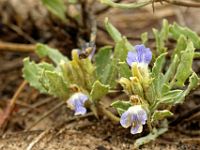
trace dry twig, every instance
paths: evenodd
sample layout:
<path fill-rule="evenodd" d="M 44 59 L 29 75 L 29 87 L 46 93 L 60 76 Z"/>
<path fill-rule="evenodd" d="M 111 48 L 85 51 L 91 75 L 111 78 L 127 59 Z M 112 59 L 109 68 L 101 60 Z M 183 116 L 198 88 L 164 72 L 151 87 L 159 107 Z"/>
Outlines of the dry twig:
<path fill-rule="evenodd" d="M 38 136 L 30 143 L 26 149 L 27 150 L 32 150 L 33 147 L 43 138 L 44 138 L 45 135 L 49 133 L 50 130 L 48 129 L 44 131 L 40 134 L 38 135 L 40 136 Z"/>
<path fill-rule="evenodd" d="M 0 51 L 4 51 L 19 52 L 34 52 L 34 51 L 36 47 L 36 45 L 34 44 L 20 44 L 14 43 L 4 42 L 0 41 Z"/>
<path fill-rule="evenodd" d="M 10 101 L 6 109 L 4 109 L 6 110 L 2 112 L 0 122 L 0 128 L 4 128 L 6 123 L 7 123 L 8 120 L 14 108 L 16 102 L 20 94 L 26 85 L 28 83 L 25 81 L 23 81 L 20 85 L 16 91 L 14 95 Z"/>

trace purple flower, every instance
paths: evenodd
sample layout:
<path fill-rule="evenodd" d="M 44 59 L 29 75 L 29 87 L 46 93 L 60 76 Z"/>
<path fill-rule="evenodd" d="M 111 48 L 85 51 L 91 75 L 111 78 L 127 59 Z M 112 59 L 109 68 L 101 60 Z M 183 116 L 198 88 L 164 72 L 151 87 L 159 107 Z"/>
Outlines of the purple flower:
<path fill-rule="evenodd" d="M 134 134 L 141 133 L 143 129 L 143 125 L 146 124 L 147 116 L 147 112 L 143 109 L 141 105 L 137 105 L 129 107 L 129 109 L 122 114 L 120 120 L 120 124 L 125 128 L 127 128 L 131 126 L 131 134 Z"/>
<path fill-rule="evenodd" d="M 77 93 L 73 94 L 67 102 L 68 106 L 73 110 L 75 111 L 75 114 L 73 115 L 82 115 L 86 114 L 87 111 L 84 105 L 87 100 L 88 100 L 88 96 L 84 94 L 79 92 L 80 93 Z"/>
<path fill-rule="evenodd" d="M 130 67 L 131 65 L 132 67 L 132 63 L 135 62 L 139 63 L 140 64 L 147 64 L 147 66 L 150 62 L 152 58 L 152 53 L 150 49 L 151 48 L 146 48 L 143 44 L 141 45 L 137 45 L 134 47 L 136 51 L 129 51 L 127 57 L 127 59 L 126 60 Z"/>

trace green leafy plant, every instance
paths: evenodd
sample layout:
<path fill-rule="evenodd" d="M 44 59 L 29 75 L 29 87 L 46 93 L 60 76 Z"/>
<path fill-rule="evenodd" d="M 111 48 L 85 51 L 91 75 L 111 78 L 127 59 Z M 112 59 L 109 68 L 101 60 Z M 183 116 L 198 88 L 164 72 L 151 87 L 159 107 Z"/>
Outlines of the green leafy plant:
<path fill-rule="evenodd" d="M 148 47 L 148 33 L 142 33 L 141 38 L 142 44 L 133 46 L 106 18 L 105 21 L 105 26 L 108 32 L 115 42 L 115 47 L 107 46 L 100 48 L 94 56 L 95 48 L 90 46 L 82 50 L 72 50 L 72 58 L 71 60 L 55 49 L 42 44 L 37 44 L 36 52 L 40 58 L 48 57 L 53 63 L 42 62 L 36 63 L 28 58 L 24 58 L 23 76 L 31 85 L 42 93 L 48 94 L 59 98 L 67 103 L 68 107 L 75 111 L 75 115 L 84 115 L 89 108 L 97 117 L 100 115 L 106 115 L 113 121 L 118 122 L 125 128 L 131 127 L 131 134 L 141 133 L 146 125 L 149 132 L 147 136 L 138 139 L 135 143 L 135 148 L 150 141 L 167 131 L 167 122 L 166 118 L 172 116 L 171 107 L 184 102 L 185 97 L 194 89 L 199 85 L 199 78 L 196 73 L 192 70 L 192 65 L 194 57 L 198 54 L 195 50 L 200 47 L 200 40 L 199 36 L 188 28 L 183 28 L 175 23 L 171 25 L 164 19 L 161 30 L 153 29 L 155 40 L 155 44 L 156 48 L 151 51 Z M 130 98 L 126 99 L 113 100 L 112 106 L 117 110 L 119 116 L 106 109 L 101 101 L 108 93 L 116 91 L 119 83 L 123 88 L 123 92 Z M 176 41 L 176 45 L 173 51 L 165 45 L 169 38 Z M 169 51 L 172 51 L 172 55 L 169 56 Z"/>
<path fill-rule="evenodd" d="M 143 45 L 137 45 L 128 51 L 126 62 L 118 62 L 121 64 L 128 64 L 130 67 L 129 71 L 124 69 L 127 74 L 121 74 L 119 81 L 123 88 L 125 93 L 129 96 L 129 101 L 125 100 L 119 100 L 112 103 L 112 106 L 117 109 L 118 112 L 121 117 L 120 122 L 122 126 L 126 128 L 131 127 L 131 134 L 142 133 L 142 127 L 146 122 L 149 128 L 150 134 L 135 141 L 135 147 L 138 147 L 150 140 L 154 139 L 162 133 L 167 132 L 167 124 L 165 118 L 172 116 L 173 114 L 169 109 L 179 103 L 183 103 L 185 98 L 190 92 L 192 90 L 199 86 L 199 78 L 192 69 L 193 59 L 195 55 L 195 51 L 199 46 L 199 36 L 188 28 L 184 28 L 176 24 L 170 25 L 168 24 L 167 20 L 164 20 L 162 29 L 160 31 L 153 29 L 156 45 L 153 62 L 151 61 L 152 68 L 148 67 L 152 56 L 149 48 L 147 48 Z M 169 60 L 167 59 L 168 49 L 165 44 L 169 38 L 171 38 L 177 41 L 176 46 Z M 117 41 L 121 36 L 114 26 L 109 23 L 109 32 L 114 41 Z M 156 129 L 160 122 L 164 122 L 160 129 Z M 147 36 L 147 33 L 142 34 L 142 39 L 144 39 L 144 35 Z M 148 41 L 145 36 L 145 43 Z"/>

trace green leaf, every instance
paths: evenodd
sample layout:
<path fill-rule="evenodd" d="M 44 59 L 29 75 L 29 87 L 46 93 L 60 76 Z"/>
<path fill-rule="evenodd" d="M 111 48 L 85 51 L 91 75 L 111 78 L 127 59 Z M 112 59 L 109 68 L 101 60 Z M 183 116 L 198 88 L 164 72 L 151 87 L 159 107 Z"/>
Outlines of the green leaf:
<path fill-rule="evenodd" d="M 158 29 L 153 29 L 153 33 L 156 41 L 156 47 L 158 55 L 162 54 L 162 53 L 166 52 L 167 48 L 165 46 L 165 41 L 168 39 L 169 27 L 168 21 L 165 19 L 164 18 L 161 31 L 156 30 Z"/>
<path fill-rule="evenodd" d="M 117 84 L 116 81 L 118 73 L 117 68 L 117 60 L 115 59 L 113 59 L 111 63 L 106 66 L 104 71 L 102 79 L 102 83 L 105 84 L 110 85 L 111 88 L 115 88 L 116 84 Z"/>
<path fill-rule="evenodd" d="M 59 64 L 60 68 L 62 71 L 63 78 L 69 83 L 71 84 L 75 84 L 81 87 L 82 88 L 91 90 L 93 84 L 97 77 L 96 78 L 95 66 L 94 66 L 89 58 L 81 59 L 79 57 L 78 50 L 73 50 L 72 53 L 72 61 L 67 62 L 63 62 Z"/>
<path fill-rule="evenodd" d="M 170 87 L 169 84 L 165 83 L 164 83 L 162 87 L 162 95 L 163 95 L 170 91 Z"/>
<path fill-rule="evenodd" d="M 95 60 L 96 68 L 97 75 L 98 75 L 100 80 L 103 78 L 106 66 L 111 63 L 111 57 L 112 51 L 112 47 L 108 46 L 101 48 L 95 56 Z"/>
<path fill-rule="evenodd" d="M 130 80 L 126 78 L 122 77 L 121 77 L 118 82 L 119 82 L 122 87 L 123 87 L 123 91 L 128 95 L 132 95 L 133 94 L 132 87 L 133 86 Z"/>
<path fill-rule="evenodd" d="M 162 28 L 160 32 L 160 36 L 162 39 L 164 41 L 168 39 L 169 29 L 169 24 L 167 20 L 165 19 L 163 19 L 162 26 Z"/>
<path fill-rule="evenodd" d="M 150 83 L 152 84 L 146 89 L 145 94 L 147 100 L 150 105 L 154 103 L 157 96 L 156 89 L 154 83 Z"/>
<path fill-rule="evenodd" d="M 66 8 L 63 0 L 42 0 L 42 3 L 46 6 L 48 10 L 56 16 L 60 18 L 62 21 L 66 22 L 65 11 L 66 13 Z"/>
<path fill-rule="evenodd" d="M 199 78 L 195 72 L 193 72 L 189 79 L 189 84 L 187 88 L 187 93 L 188 95 L 190 91 L 198 87 L 200 83 L 200 79 Z"/>
<path fill-rule="evenodd" d="M 105 21 L 104 21 L 107 32 L 108 32 L 115 42 L 118 42 L 122 40 L 122 36 L 120 32 L 108 21 L 108 18 L 105 18 Z"/>
<path fill-rule="evenodd" d="M 183 93 L 183 90 L 173 90 L 171 91 L 170 91 L 163 95 L 163 97 L 159 98 L 158 101 L 160 103 L 170 104 L 174 104 L 177 98 L 181 96 L 180 95 L 184 94 Z"/>
<path fill-rule="evenodd" d="M 114 50 L 114 56 L 113 57 L 117 59 L 118 62 L 121 62 L 126 61 L 127 56 L 128 52 L 128 49 L 126 47 L 126 41 L 127 40 L 123 39 L 122 40 L 117 42 Z"/>
<path fill-rule="evenodd" d="M 200 48 L 200 38 L 196 32 L 194 32 L 188 28 L 186 27 L 182 27 L 175 23 L 174 24 L 170 26 L 170 33 L 171 33 L 173 38 L 177 40 L 181 35 L 185 35 L 184 36 L 189 38 L 193 43 L 195 48 L 198 48 L 196 49 Z"/>
<path fill-rule="evenodd" d="M 172 56 L 173 58 L 176 54 L 180 59 L 181 55 L 181 52 L 187 48 L 187 40 L 185 36 L 184 35 L 180 35 L 177 42 L 175 50 L 173 52 Z"/>
<path fill-rule="evenodd" d="M 174 76 L 176 72 L 177 67 L 179 62 L 179 58 L 178 58 L 177 54 L 172 58 L 170 59 L 173 59 L 168 69 L 167 70 L 167 71 L 164 76 L 164 81 L 162 82 L 168 84 L 168 82 L 172 79 L 173 79 Z"/>
<path fill-rule="evenodd" d="M 193 72 L 189 79 L 189 84 L 187 88 L 183 93 L 182 95 L 177 98 L 176 97 L 175 104 L 182 103 L 183 103 L 184 99 L 185 101 L 185 96 L 187 96 L 190 92 L 192 90 L 198 87 L 200 83 L 200 80 L 195 72 Z"/>
<path fill-rule="evenodd" d="M 113 7 L 120 8 L 131 8 L 131 9 L 143 7 L 151 3 L 151 1 L 147 0 L 142 2 L 128 3 L 116 3 L 111 0 L 100 0 L 102 4 L 103 3 Z"/>
<path fill-rule="evenodd" d="M 177 68 L 177 71 L 175 75 L 175 81 L 176 79 L 175 85 L 180 87 L 184 86 L 184 84 L 188 77 L 191 75 L 192 71 L 192 65 L 194 54 L 194 47 L 192 42 L 190 40 L 187 45 L 187 46 L 186 50 L 181 53 L 181 59 L 179 64 Z"/>
<path fill-rule="evenodd" d="M 25 58 L 23 61 L 24 65 L 23 70 L 23 76 L 26 81 L 28 81 L 31 86 L 37 89 L 42 93 L 48 93 L 47 89 L 45 89 L 45 87 L 41 84 L 40 79 L 41 76 L 43 71 L 46 70 L 53 71 L 54 69 L 54 67 L 50 64 L 44 62 L 39 64 L 39 65 L 34 62 L 30 62 L 30 59 L 29 58 Z"/>
<path fill-rule="evenodd" d="M 128 108 L 132 106 L 132 104 L 128 101 L 121 101 L 119 100 L 114 102 L 110 105 L 115 108 L 116 108 L 119 114 L 120 115 L 125 112 Z"/>
<path fill-rule="evenodd" d="M 107 85 L 102 84 L 102 83 L 97 80 L 98 81 L 95 81 L 92 87 L 92 89 L 90 94 L 91 98 L 93 101 L 97 100 L 101 100 L 99 99 L 101 98 L 107 94 L 109 90 L 109 86 Z"/>
<path fill-rule="evenodd" d="M 126 40 L 124 39 L 120 40 L 122 41 L 118 41 L 115 47 L 112 61 L 106 66 L 102 75 L 102 83 L 107 84 L 111 86 L 111 88 L 114 88 L 116 85 L 116 80 L 118 76 L 119 67 L 118 62 L 125 61 L 127 56 L 128 51 L 125 45 L 126 45 Z M 129 72 L 126 67 L 126 73 L 128 72 L 129 74 Z"/>
<path fill-rule="evenodd" d="M 91 89 L 93 84 L 97 77 L 96 78 L 95 66 L 94 66 L 89 58 L 85 58 L 87 59 L 79 59 L 78 64 L 80 66 L 80 70 L 77 68 L 76 72 L 82 72 L 83 77 L 78 79 L 78 80 L 82 80 L 84 81 L 86 86 L 84 87 L 87 89 Z"/>
<path fill-rule="evenodd" d="M 159 55 L 165 52 L 166 50 L 164 40 L 161 36 L 159 31 L 158 30 L 153 28 L 153 32 L 156 42 L 156 48 L 158 55 Z"/>
<path fill-rule="evenodd" d="M 44 76 L 45 79 L 48 80 L 48 90 L 49 88 L 48 93 L 49 93 L 64 100 L 66 100 L 66 99 L 69 95 L 69 89 L 67 84 L 66 81 L 65 83 L 63 79 L 58 73 L 50 71 L 45 71 Z"/>
<path fill-rule="evenodd" d="M 168 54 L 166 53 L 162 53 L 156 60 L 152 69 L 152 78 L 156 78 L 158 76 L 161 71 L 162 73 L 162 69 L 165 61 L 165 56 Z"/>
<path fill-rule="evenodd" d="M 36 49 L 36 53 L 41 57 L 43 57 L 48 56 L 54 63 L 58 65 L 61 61 L 68 62 L 68 58 L 62 55 L 57 49 L 51 48 L 46 45 L 42 44 L 37 44 Z"/>
<path fill-rule="evenodd" d="M 141 40 L 143 44 L 146 44 L 148 41 L 148 32 L 145 32 L 141 34 Z"/>
<path fill-rule="evenodd" d="M 152 122 L 159 120 L 163 120 L 165 118 L 173 115 L 173 113 L 168 110 L 157 110 L 153 113 L 151 121 Z"/>
<path fill-rule="evenodd" d="M 105 18 L 105 19 L 104 23 L 107 31 L 112 38 L 116 43 L 122 41 L 123 39 L 123 38 L 121 34 L 108 20 L 108 18 Z M 126 40 L 126 44 L 125 44 L 127 49 L 132 49 L 132 45 L 127 41 Z"/>
<path fill-rule="evenodd" d="M 149 142 L 154 140 L 159 136 L 165 133 L 168 129 L 167 128 L 155 129 L 154 127 L 153 131 L 146 136 L 141 138 L 137 139 L 134 144 L 134 148 L 136 149 L 145 144 L 149 143 Z"/>
<path fill-rule="evenodd" d="M 131 83 L 132 93 L 139 96 L 139 97 L 144 98 L 144 89 L 141 82 L 140 81 L 137 77 L 132 77 L 131 79 L 130 77 Z"/>
<path fill-rule="evenodd" d="M 120 77 L 130 78 L 132 75 L 131 71 L 127 63 L 125 62 L 119 62 L 118 71 L 120 75 Z"/>
<path fill-rule="evenodd" d="M 72 4 L 76 4 L 78 0 L 68 0 L 68 2 Z"/>
<path fill-rule="evenodd" d="M 163 81 L 164 83 L 164 75 L 161 73 L 160 73 L 154 78 L 153 79 L 152 83 L 153 85 L 153 89 L 154 87 L 156 97 L 161 97 L 164 84 Z"/>

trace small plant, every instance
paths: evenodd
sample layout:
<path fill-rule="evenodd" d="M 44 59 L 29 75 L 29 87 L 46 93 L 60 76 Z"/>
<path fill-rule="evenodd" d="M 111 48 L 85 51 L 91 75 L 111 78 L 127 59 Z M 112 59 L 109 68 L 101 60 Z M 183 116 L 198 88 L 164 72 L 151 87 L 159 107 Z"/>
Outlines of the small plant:
<path fill-rule="evenodd" d="M 49 94 L 58 97 L 62 100 L 66 101 L 68 107 L 75 111 L 75 115 L 84 115 L 89 108 L 97 118 L 100 114 L 107 115 L 112 121 L 119 122 L 125 128 L 131 127 L 131 134 L 141 133 L 147 124 L 150 134 L 135 141 L 135 148 L 150 141 L 167 131 L 167 122 L 166 118 L 173 115 L 169 108 L 179 103 L 183 103 L 186 96 L 199 85 L 199 78 L 192 69 L 193 58 L 199 53 L 194 50 L 200 47 L 200 39 L 196 33 L 187 28 L 181 27 L 175 23 L 170 26 L 166 20 L 163 21 L 163 26 L 161 30 L 153 29 L 156 48 L 152 50 L 147 48 L 148 38 L 148 33 L 143 33 L 141 37 L 142 44 L 133 46 L 119 32 L 114 26 L 105 19 L 105 26 L 107 30 L 116 43 L 113 51 L 111 46 L 101 47 L 94 56 L 95 47 L 88 47 L 82 50 L 72 50 L 72 61 L 64 56 L 57 50 L 42 44 L 37 45 L 36 53 L 41 57 L 49 57 L 53 64 L 42 62 L 37 64 L 28 58 L 24 58 L 24 63 L 23 76 L 31 85 L 42 93 Z M 129 100 L 114 100 L 112 106 L 117 110 L 119 117 L 107 110 L 101 102 L 105 95 L 116 90 L 118 82 L 123 87 L 123 91 L 129 96 Z M 173 39 L 177 42 L 170 59 L 167 59 L 168 49 L 165 44 L 169 37 Z"/>
<path fill-rule="evenodd" d="M 190 29 L 181 27 L 175 23 L 169 26 L 168 21 L 164 20 L 162 29 L 160 31 L 153 29 L 154 36 L 156 41 L 156 48 L 153 54 L 153 62 L 152 59 L 152 51 L 143 45 L 148 43 L 147 33 L 143 33 L 141 37 L 143 44 L 134 46 L 131 50 L 128 45 L 127 47 L 128 51 L 126 61 L 118 63 L 126 66 L 123 72 L 127 75 L 122 75 L 118 82 L 122 85 L 124 91 L 129 97 L 129 101 L 125 100 L 119 100 L 112 103 L 112 106 L 116 108 L 121 117 L 120 120 L 121 125 L 125 128 L 131 127 L 131 133 L 134 134 L 141 133 L 143 129 L 143 125 L 147 124 L 150 134 L 145 137 L 137 139 L 134 146 L 137 147 L 154 139 L 161 134 L 167 131 L 167 126 L 168 124 L 166 118 L 174 114 L 169 109 L 179 103 L 183 103 L 185 98 L 191 90 L 195 89 L 199 84 L 199 79 L 195 72 L 192 69 L 193 57 L 199 54 L 194 50 L 200 47 L 200 39 L 196 33 L 191 31 Z M 169 37 L 177 41 L 176 46 L 169 59 L 166 58 L 168 49 L 165 45 Z M 107 21 L 106 22 L 108 31 L 115 41 L 118 39 L 122 38 L 119 32 Z M 149 67 L 150 61 L 152 68 Z"/>

